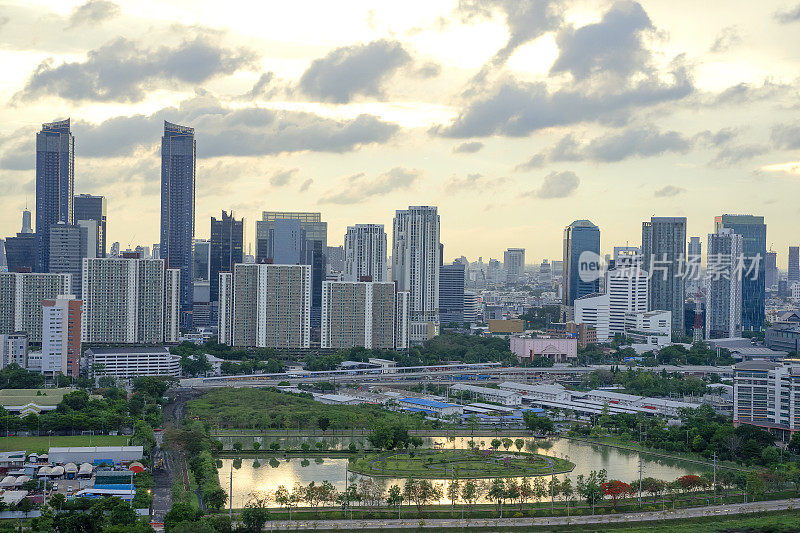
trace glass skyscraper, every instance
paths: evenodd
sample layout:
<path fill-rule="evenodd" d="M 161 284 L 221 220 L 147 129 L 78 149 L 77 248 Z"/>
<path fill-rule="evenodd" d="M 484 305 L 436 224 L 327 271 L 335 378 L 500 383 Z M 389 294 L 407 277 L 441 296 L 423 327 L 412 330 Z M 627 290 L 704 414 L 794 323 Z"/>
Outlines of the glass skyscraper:
<path fill-rule="evenodd" d="M 465 266 L 463 263 L 455 262 L 452 264 L 444 265 L 439 268 L 439 310 L 440 324 L 447 325 L 451 323 L 458 323 L 459 327 L 464 321 Z"/>
<path fill-rule="evenodd" d="M 766 226 L 763 216 L 725 214 L 715 217 L 715 232 L 723 228 L 732 229 L 734 233 L 742 236 L 743 240 L 742 310 L 742 330 L 761 330 L 764 324 L 765 316 L 765 289 L 766 267 Z"/>
<path fill-rule="evenodd" d="M 74 220 L 76 225 L 79 221 L 92 220 L 97 221 L 97 249 L 96 256 L 101 258 L 106 257 L 106 231 L 107 217 L 106 198 L 103 196 L 97 196 L 86 194 L 81 194 L 74 197 Z"/>
<path fill-rule="evenodd" d="M 50 230 L 53 225 L 59 222 L 73 225 L 74 159 L 74 139 L 70 130 L 70 118 L 66 120 L 43 124 L 42 129 L 36 136 L 36 268 L 37 272 L 49 272 Z"/>
<path fill-rule="evenodd" d="M 210 290 L 210 301 L 214 302 L 218 301 L 219 294 L 219 272 L 232 272 L 235 264 L 244 262 L 243 248 L 244 230 L 244 219 L 236 220 L 233 211 L 229 214 L 222 210 L 222 219 L 211 218 L 210 260 L 209 258 L 210 272 L 209 280 Z"/>
<path fill-rule="evenodd" d="M 685 277 L 682 271 L 685 267 L 686 257 L 686 217 L 651 217 L 650 222 L 642 222 L 642 269 L 650 274 L 650 283 L 648 305 L 650 311 L 662 310 L 671 311 L 672 329 L 674 333 L 684 333 L 685 319 L 684 311 L 685 289 Z"/>
<path fill-rule="evenodd" d="M 168 268 L 180 269 L 180 283 L 181 323 L 186 327 L 191 325 L 191 312 L 193 301 L 193 249 L 195 222 L 195 198 L 196 144 L 193 128 L 173 124 L 165 121 L 161 152 L 161 227 L 160 258 L 166 260 Z"/>
<path fill-rule="evenodd" d="M 565 228 L 563 242 L 563 302 L 565 306 L 573 306 L 575 299 L 599 292 L 600 288 L 600 279 L 601 273 L 599 269 L 600 247 L 600 229 L 588 220 L 576 220 Z M 596 279 L 589 280 L 586 275 L 581 280 L 580 271 L 582 267 L 581 262 L 591 260 L 597 273 Z M 594 256 L 589 255 L 581 256 L 585 252 L 592 252 Z M 592 268 L 590 264 L 583 267 Z"/>

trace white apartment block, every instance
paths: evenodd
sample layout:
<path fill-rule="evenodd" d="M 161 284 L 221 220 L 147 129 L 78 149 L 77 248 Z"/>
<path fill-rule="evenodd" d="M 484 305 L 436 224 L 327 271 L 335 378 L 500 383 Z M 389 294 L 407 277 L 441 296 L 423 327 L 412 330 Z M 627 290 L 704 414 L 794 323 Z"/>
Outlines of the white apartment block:
<path fill-rule="evenodd" d="M 16 364 L 23 368 L 27 368 L 28 364 L 29 344 L 29 335 L 23 331 L 9 334 L 0 334 L 0 370 L 11 364 Z"/>
<path fill-rule="evenodd" d="M 625 314 L 646 312 L 648 304 L 648 274 L 639 268 L 640 261 L 636 261 L 635 256 L 622 256 L 614 261 L 631 261 L 632 266 L 628 266 L 624 263 L 607 272 L 606 279 L 606 289 L 609 296 L 609 334 L 611 338 L 616 334 L 625 334 Z"/>
<path fill-rule="evenodd" d="M 88 258 L 83 260 L 83 294 L 82 341 L 86 343 L 139 343 L 143 344 L 178 343 L 179 269 L 166 269 L 164 260 L 117 258 Z"/>
<path fill-rule="evenodd" d="M 387 237 L 383 224 L 357 224 L 347 228 L 344 240 L 344 262 L 343 281 L 357 282 L 368 276 L 372 282 L 387 282 Z"/>
<path fill-rule="evenodd" d="M 0 277 L 0 334 L 9 334 L 17 332 L 27 332 L 30 342 L 39 343 L 42 339 L 42 300 L 55 298 L 60 295 L 70 294 L 72 284 L 71 274 L 31 273 L 17 273 L 1 272 Z"/>
<path fill-rule="evenodd" d="M 398 286 L 398 290 L 410 292 L 410 338 L 413 343 L 420 343 L 438 334 L 439 330 L 439 301 L 440 229 L 440 220 L 436 207 L 424 206 L 412 206 L 405 210 L 397 210 L 393 224 L 392 276 Z"/>
<path fill-rule="evenodd" d="M 609 294 L 592 294 L 575 299 L 574 304 L 574 322 L 578 324 L 585 324 L 594 328 L 597 333 L 597 342 L 608 342 L 609 336 L 610 306 L 610 298 Z"/>
<path fill-rule="evenodd" d="M 647 312 L 633 313 L 626 313 L 626 320 L 625 335 L 631 337 L 634 343 L 650 344 L 657 346 L 664 346 L 671 343 L 672 332 L 671 311 L 661 310 L 656 310 Z"/>
<path fill-rule="evenodd" d="M 220 276 L 220 341 L 230 345 L 243 347 L 310 348 L 311 278 L 311 265 L 241 264 L 236 264 L 232 275 Z"/>
<path fill-rule="evenodd" d="M 514 283 L 519 281 L 523 277 L 525 270 L 525 248 L 509 248 L 504 253 L 504 268 L 506 272 L 506 281 L 509 283 Z"/>
<path fill-rule="evenodd" d="M 762 361 L 746 361 L 734 365 L 734 404 L 733 419 L 734 425 L 751 424 L 770 431 L 783 441 L 788 441 L 794 432 L 800 430 L 800 365 L 791 362 L 777 363 Z"/>
<path fill-rule="evenodd" d="M 90 375 L 95 377 L 104 376 L 111 376 L 122 379 L 126 379 L 141 376 L 181 376 L 180 357 L 169 353 L 167 347 L 120 347 L 98 348 L 93 347 L 86 350 L 85 354 Z"/>
<path fill-rule="evenodd" d="M 394 282 L 323 282 L 322 299 L 321 348 L 339 348 L 362 347 L 373 349 L 396 349 L 396 338 L 399 331 L 407 330 L 407 326 L 398 325 L 398 319 L 407 319 L 407 312 L 399 308 Z"/>
<path fill-rule="evenodd" d="M 63 295 L 51 300 L 44 300 L 42 306 L 43 321 L 41 361 L 41 373 L 54 375 L 60 373 L 65 376 L 79 377 L 81 352 L 81 310 L 82 302 L 71 295 Z"/>

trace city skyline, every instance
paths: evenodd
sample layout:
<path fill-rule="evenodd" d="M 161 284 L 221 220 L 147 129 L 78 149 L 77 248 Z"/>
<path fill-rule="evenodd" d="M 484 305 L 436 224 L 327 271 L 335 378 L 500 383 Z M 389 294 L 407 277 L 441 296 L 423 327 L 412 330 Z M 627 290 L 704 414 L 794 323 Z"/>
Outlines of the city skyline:
<path fill-rule="evenodd" d="M 222 14 L 208 2 L 157 10 L 147 3 L 11 2 L 5 12 L 9 22 L 0 26 L 7 68 L 0 78 L 0 105 L 5 119 L 0 128 L 0 183 L 7 192 L 0 223 L 4 237 L 16 234 L 20 210 L 34 198 L 34 135 L 42 123 L 70 117 L 75 138 L 75 192 L 108 197 L 108 241 L 136 245 L 158 241 L 158 140 L 163 119 L 197 130 L 197 238 L 209 238 L 207 220 L 224 208 L 254 222 L 264 210 L 320 211 L 329 225 L 330 244 L 341 245 L 347 226 L 358 223 L 390 224 L 395 209 L 409 205 L 437 205 L 440 212 L 446 261 L 459 256 L 500 258 L 508 246 L 525 247 L 529 264 L 560 257 L 560 230 L 572 220 L 588 218 L 603 229 L 604 252 L 613 245 L 638 244 L 638 223 L 652 216 L 687 216 L 687 235 L 708 235 L 719 213 L 764 214 L 770 228 L 766 246 L 777 251 L 779 268 L 786 269 L 786 250 L 800 239 L 791 232 L 798 208 L 780 197 L 791 197 L 796 187 L 800 138 L 792 107 L 797 88 L 797 59 L 788 53 L 800 39 L 788 6 L 778 1 L 756 6 L 746 2 L 725 3 L 726 9 L 687 20 L 681 3 L 530 2 L 510 16 L 501 2 L 494 6 L 475 1 L 398 7 L 355 3 L 337 7 L 315 3 L 262 7 L 267 12 L 242 18 L 236 1 Z M 110 62 L 125 66 L 128 76 L 111 79 L 105 70 Z M 244 240 L 254 244 L 253 225 Z M 308 21 L 310 7 L 320 16 Z"/>

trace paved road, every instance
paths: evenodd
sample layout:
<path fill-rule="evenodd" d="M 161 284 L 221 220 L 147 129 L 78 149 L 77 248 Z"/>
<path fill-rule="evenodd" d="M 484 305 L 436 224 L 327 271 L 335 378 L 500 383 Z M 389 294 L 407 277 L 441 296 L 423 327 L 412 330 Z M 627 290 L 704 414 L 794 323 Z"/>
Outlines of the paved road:
<path fill-rule="evenodd" d="M 426 528 L 431 529 L 497 527 L 531 527 L 544 528 L 554 526 L 646 522 L 714 516 L 719 517 L 739 514 L 796 509 L 800 503 L 800 499 L 791 499 L 741 504 L 732 504 L 671 511 L 664 511 L 572 517 L 497 519 L 426 519 L 422 521 L 412 516 L 402 520 L 359 520 L 279 521 L 267 522 L 266 529 L 273 530 L 379 529 L 392 528 L 413 529 Z"/>

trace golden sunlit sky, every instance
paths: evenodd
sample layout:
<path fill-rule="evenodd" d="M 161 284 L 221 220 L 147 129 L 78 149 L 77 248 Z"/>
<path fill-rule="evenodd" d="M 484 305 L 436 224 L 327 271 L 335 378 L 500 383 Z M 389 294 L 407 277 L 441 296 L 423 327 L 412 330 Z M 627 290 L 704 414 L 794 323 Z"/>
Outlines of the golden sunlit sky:
<path fill-rule="evenodd" d="M 160 138 L 164 120 L 195 127 L 197 140 L 196 237 L 208 238 L 211 217 L 230 209 L 247 220 L 247 240 L 254 243 L 255 223 L 263 210 L 320 211 L 329 225 L 329 245 L 341 244 L 347 224 L 384 223 L 390 235 L 393 212 L 409 205 L 437 205 L 440 210 L 445 257 L 500 258 L 506 247 L 525 247 L 528 264 L 560 257 L 563 226 L 585 217 L 601 227 L 602 250 L 640 241 L 641 221 L 653 216 L 688 216 L 688 234 L 704 236 L 713 230 L 713 216 L 725 213 L 762 214 L 768 224 L 768 245 L 778 251 L 778 266 L 785 267 L 787 246 L 800 244 L 800 98 L 800 5 L 797 0 L 647 1 L 518 0 L 285 2 L 217 1 L 0 1 L 0 236 L 19 231 L 22 208 L 35 205 L 34 140 L 41 123 L 71 117 L 75 139 L 75 191 L 108 197 L 108 242 L 121 241 L 122 247 L 153 244 L 159 236 Z"/>

